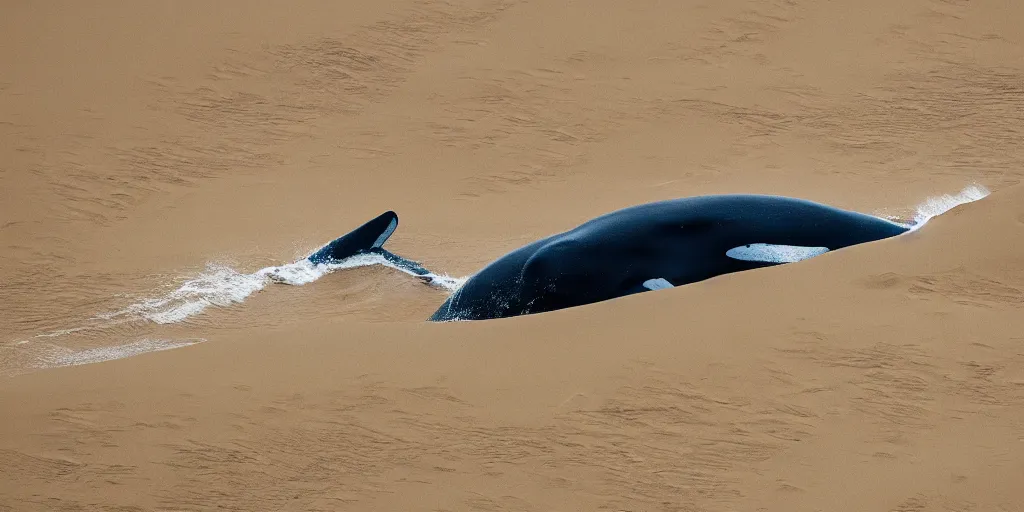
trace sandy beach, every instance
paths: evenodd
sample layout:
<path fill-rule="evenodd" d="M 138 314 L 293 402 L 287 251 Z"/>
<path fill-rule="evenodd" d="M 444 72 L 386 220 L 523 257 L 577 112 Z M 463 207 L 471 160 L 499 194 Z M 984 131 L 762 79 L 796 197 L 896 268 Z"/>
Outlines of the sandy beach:
<path fill-rule="evenodd" d="M 369 2 L 9 2 L 0 23 L 0 459 L 0 511 L 336 511 L 340 510 L 877 511 L 1024 511 L 1024 86 L 1024 4 L 1002 0 L 636 2 L 483 0 Z M 780 193 L 888 218 L 928 220 L 918 231 L 793 263 L 549 313 L 491 321 L 439 323 L 425 321 L 451 291 L 378 264 L 311 270 L 297 263 L 318 247 L 388 209 L 402 219 L 387 248 L 452 278 L 453 286 L 507 251 L 619 208 L 657 200 L 717 193 Z"/>

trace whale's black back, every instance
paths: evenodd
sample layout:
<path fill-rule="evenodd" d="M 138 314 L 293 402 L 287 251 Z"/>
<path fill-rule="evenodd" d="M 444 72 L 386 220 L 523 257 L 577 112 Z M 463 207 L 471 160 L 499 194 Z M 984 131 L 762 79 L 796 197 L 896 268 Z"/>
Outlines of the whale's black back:
<path fill-rule="evenodd" d="M 678 199 L 631 207 L 598 217 L 572 230 L 531 243 L 505 255 L 475 274 L 430 317 L 433 321 L 489 319 L 550 311 L 614 298 L 646 290 L 641 284 L 650 279 L 662 278 L 677 286 L 707 279 L 719 275 L 778 264 L 764 261 L 746 261 L 726 256 L 729 249 L 750 244 L 771 244 L 836 249 L 890 237 L 906 232 L 908 228 L 880 218 L 793 198 L 753 195 L 723 195 Z"/>

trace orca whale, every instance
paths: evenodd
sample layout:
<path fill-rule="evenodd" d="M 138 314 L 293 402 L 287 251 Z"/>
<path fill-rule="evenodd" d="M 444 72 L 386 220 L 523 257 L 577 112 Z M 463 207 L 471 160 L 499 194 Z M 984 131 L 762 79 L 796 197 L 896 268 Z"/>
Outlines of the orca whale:
<path fill-rule="evenodd" d="M 761 195 L 717 195 L 674 199 L 630 207 L 600 216 L 568 231 L 544 238 L 505 254 L 471 277 L 428 319 L 435 321 L 492 319 L 545 312 L 597 302 L 641 292 L 664 289 L 705 280 L 720 275 L 804 260 L 833 250 L 907 233 L 911 227 L 880 218 L 795 198 Z M 421 277 L 431 273 L 418 264 L 381 248 L 397 226 L 397 214 L 389 211 L 324 247 L 308 258 L 316 264 L 341 259 L 360 253 L 375 253 Z"/>

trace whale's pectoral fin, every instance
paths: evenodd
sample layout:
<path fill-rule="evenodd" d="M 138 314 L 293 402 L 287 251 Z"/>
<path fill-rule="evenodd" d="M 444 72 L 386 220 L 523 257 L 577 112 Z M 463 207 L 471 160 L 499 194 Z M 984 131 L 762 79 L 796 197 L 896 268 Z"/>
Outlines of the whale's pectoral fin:
<path fill-rule="evenodd" d="M 389 262 L 403 270 L 415 275 L 428 281 L 432 280 L 432 273 L 417 262 L 408 259 L 390 252 L 382 248 L 374 248 L 367 252 L 381 255 Z"/>
<path fill-rule="evenodd" d="M 308 260 L 315 264 L 326 263 L 332 261 L 342 260 L 357 254 L 380 248 L 395 231 L 398 224 L 398 218 L 396 212 L 388 211 L 371 220 L 349 233 L 331 242 L 310 256 Z"/>
<path fill-rule="evenodd" d="M 666 289 L 675 287 L 670 282 L 663 278 L 657 278 L 655 279 L 651 279 L 644 281 L 642 285 L 644 289 L 651 290 L 659 290 Z"/>

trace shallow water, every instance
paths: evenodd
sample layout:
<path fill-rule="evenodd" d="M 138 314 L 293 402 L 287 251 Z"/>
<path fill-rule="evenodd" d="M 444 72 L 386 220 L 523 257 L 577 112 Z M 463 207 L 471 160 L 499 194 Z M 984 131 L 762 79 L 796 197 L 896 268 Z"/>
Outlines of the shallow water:
<path fill-rule="evenodd" d="M 986 35 L 934 47 L 942 59 L 880 61 L 874 52 L 850 53 L 834 77 L 822 80 L 822 58 L 795 50 L 808 46 L 788 30 L 787 13 L 766 18 L 739 3 L 654 17 L 640 9 L 567 33 L 559 23 L 536 25 L 524 41 L 516 2 L 482 0 L 468 3 L 400 2 L 356 8 L 346 3 L 318 2 L 314 10 L 266 6 L 243 17 L 218 6 L 151 13 L 145 5 L 72 5 L 48 10 L 13 4 L 0 24 L 5 71 L 0 82 L 0 231 L 0 373 L 37 366 L 44 355 L 173 340 L 209 339 L 232 330 L 273 328 L 323 317 L 345 322 L 423 322 L 448 293 L 381 265 L 330 269 L 294 264 L 317 247 L 387 209 L 397 209 L 403 222 L 387 247 L 440 273 L 465 277 L 509 250 L 617 208 L 669 198 L 718 193 L 766 193 L 808 198 L 837 207 L 920 222 L 968 196 L 940 196 L 975 181 L 996 189 L 1021 180 L 1024 99 L 1019 70 L 978 61 L 979 54 L 1002 63 L 1021 62 L 1015 48 L 989 41 Z M 528 9 L 539 20 L 577 19 L 581 6 L 553 4 Z M 740 37 L 749 24 L 780 35 L 756 51 Z M 605 35 L 613 29 L 636 38 L 608 46 Z M 861 44 L 839 38 L 835 49 Z M 272 285 L 274 277 L 300 286 Z"/>

